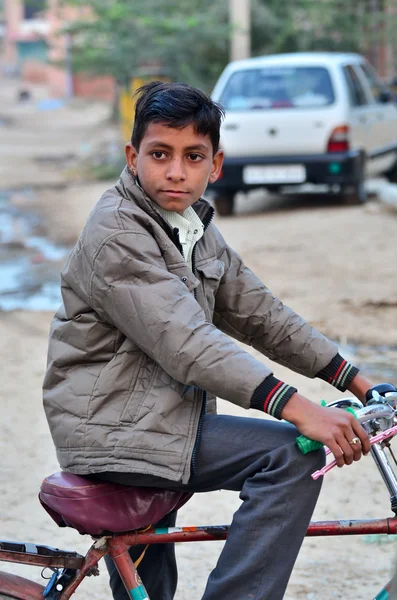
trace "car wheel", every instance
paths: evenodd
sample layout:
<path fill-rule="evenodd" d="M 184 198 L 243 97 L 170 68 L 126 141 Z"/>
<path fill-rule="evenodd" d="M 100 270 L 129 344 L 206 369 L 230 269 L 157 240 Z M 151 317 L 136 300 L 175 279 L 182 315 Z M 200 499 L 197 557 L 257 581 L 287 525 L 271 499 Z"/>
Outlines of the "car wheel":
<path fill-rule="evenodd" d="M 355 186 L 353 186 L 344 192 L 341 197 L 343 204 L 351 206 L 356 205 L 364 204 L 367 199 L 367 194 L 364 183 L 365 182 L 361 182 Z"/>
<path fill-rule="evenodd" d="M 397 160 L 396 162 L 393 166 L 386 174 L 386 176 L 389 182 L 392 183 L 397 183 Z"/>
<path fill-rule="evenodd" d="M 222 192 L 214 196 L 213 200 L 217 213 L 221 216 L 228 216 L 232 215 L 234 211 L 235 199 L 235 192 Z"/>

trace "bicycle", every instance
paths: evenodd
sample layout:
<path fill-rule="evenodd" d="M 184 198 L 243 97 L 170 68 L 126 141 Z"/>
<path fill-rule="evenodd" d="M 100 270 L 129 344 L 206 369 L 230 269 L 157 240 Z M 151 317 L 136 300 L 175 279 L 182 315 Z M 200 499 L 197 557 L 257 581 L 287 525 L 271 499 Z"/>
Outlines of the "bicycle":
<path fill-rule="evenodd" d="M 160 543 L 226 540 L 229 526 L 223 525 L 163 528 L 154 528 L 149 524 L 157 522 L 168 513 L 179 508 L 188 501 L 191 495 L 176 491 L 131 487 L 98 481 L 68 473 L 57 473 L 43 480 L 39 496 L 41 504 L 59 526 L 68 526 L 93 537 L 93 543 L 84 557 L 77 553 L 29 543 L 0 541 L 0 561 L 43 567 L 51 570 L 52 574 L 45 586 L 19 576 L 0 571 L 0 600 L 68 600 L 78 587 L 85 577 L 99 574 L 98 561 L 108 553 L 114 561 L 128 593 L 132 600 L 150 600 L 138 574 L 137 569 L 146 549 L 134 565 L 128 553 L 129 546 Z M 326 405 L 338 408 L 352 410 L 371 438 L 371 454 L 389 493 L 393 516 L 379 519 L 363 520 L 340 520 L 311 522 L 305 535 L 322 537 L 338 535 L 397 534 L 397 479 L 386 453 L 387 449 L 397 466 L 397 462 L 391 449 L 391 440 L 397 433 L 397 391 L 387 383 L 372 387 L 372 397 L 365 407 L 357 398 L 343 398 Z M 389 581 L 372 600 L 389 600 L 393 581 Z M 316 448 L 318 444 L 301 438 L 303 452 Z M 325 474 L 330 465 L 319 474 Z"/>

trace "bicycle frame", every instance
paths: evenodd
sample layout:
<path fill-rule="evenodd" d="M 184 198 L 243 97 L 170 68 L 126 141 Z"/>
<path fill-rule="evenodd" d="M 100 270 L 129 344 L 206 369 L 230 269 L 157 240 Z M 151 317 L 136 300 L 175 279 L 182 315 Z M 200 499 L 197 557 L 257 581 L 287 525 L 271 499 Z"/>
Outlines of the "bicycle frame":
<path fill-rule="evenodd" d="M 114 561 L 125 586 L 133 600 L 149 600 L 135 567 L 128 553 L 128 548 L 135 545 L 144 545 L 183 542 L 218 541 L 227 539 L 229 525 L 212 526 L 153 528 L 143 531 L 135 531 L 120 535 L 105 536 L 95 540 L 85 557 L 73 552 L 62 551 L 43 546 L 26 545 L 9 542 L 0 542 L 0 561 L 59 569 L 63 569 L 63 576 L 67 575 L 66 582 L 61 591 L 55 589 L 46 596 L 47 600 L 57 599 L 68 600 L 86 576 L 97 574 L 97 563 L 108 553 Z M 384 534 L 397 535 L 397 517 L 366 520 L 343 520 L 310 522 L 306 536 L 311 537 L 322 537 L 346 535 Z M 44 587 L 23 578 L 0 572 L 0 593 L 8 594 L 20 600 L 38 600 L 43 598 Z M 373 600 L 387 600 L 391 586 L 389 582 Z"/>
<path fill-rule="evenodd" d="M 132 600 L 150 600 L 128 551 L 131 546 L 182 542 L 211 541 L 226 540 L 230 526 L 224 525 L 162 528 L 150 528 L 119 534 L 105 535 L 96 539 L 84 557 L 74 552 L 63 551 L 43 546 L 0 541 L 0 561 L 53 568 L 54 574 L 46 588 L 38 584 L 20 577 L 0 572 L 0 592 L 18 600 L 42 600 L 43 596 L 48 600 L 68 600 L 86 576 L 98 574 L 97 564 L 107 553 L 114 561 L 121 578 Z M 389 445 L 389 440 L 372 445 L 371 454 L 380 472 L 390 495 L 391 507 L 394 517 L 380 519 L 360 520 L 340 520 L 311 522 L 306 533 L 308 537 L 326 537 L 331 536 L 376 534 L 397 535 L 397 479 L 385 453 L 384 447 Z M 391 587 L 390 581 L 372 600 L 389 600 Z M 384 407 L 380 406 L 363 409 L 374 419 L 384 414 Z M 350 399 L 343 399 L 340 403 L 344 404 Z M 397 410 L 394 405 L 394 415 Z M 379 421 L 374 421 L 376 426 Z"/>

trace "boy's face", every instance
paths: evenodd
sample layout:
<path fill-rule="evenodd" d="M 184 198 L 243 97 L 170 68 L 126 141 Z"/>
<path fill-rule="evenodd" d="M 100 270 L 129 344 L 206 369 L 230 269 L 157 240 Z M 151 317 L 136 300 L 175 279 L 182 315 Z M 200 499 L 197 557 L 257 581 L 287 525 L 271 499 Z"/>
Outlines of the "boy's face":
<path fill-rule="evenodd" d="M 223 151 L 219 151 L 214 155 L 210 137 L 195 133 L 193 124 L 180 129 L 173 128 L 160 123 L 150 123 L 140 144 L 139 153 L 129 142 L 126 147 L 126 157 L 129 168 L 138 176 L 140 184 L 150 198 L 164 209 L 182 214 L 184 210 L 198 200 L 203 194 L 209 182 L 214 183 L 220 174 L 223 162 Z"/>

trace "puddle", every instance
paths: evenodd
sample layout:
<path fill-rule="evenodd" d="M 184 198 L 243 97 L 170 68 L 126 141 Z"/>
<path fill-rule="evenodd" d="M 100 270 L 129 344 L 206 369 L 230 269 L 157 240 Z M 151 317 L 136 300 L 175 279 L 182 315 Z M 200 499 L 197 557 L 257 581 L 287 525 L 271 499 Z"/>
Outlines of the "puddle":
<path fill-rule="evenodd" d="M 7 116 L 0 115 L 0 127 L 10 127 L 13 123 L 13 119 Z"/>
<path fill-rule="evenodd" d="M 34 193 L 31 189 L 16 192 L 11 192 L 0 191 L 0 310 L 7 311 L 18 309 L 35 310 L 56 310 L 61 302 L 60 287 L 60 270 L 70 249 L 66 247 L 56 245 L 42 235 L 42 224 L 40 216 L 28 207 L 34 199 Z M 13 202 L 17 197 L 22 200 L 22 204 Z"/>

